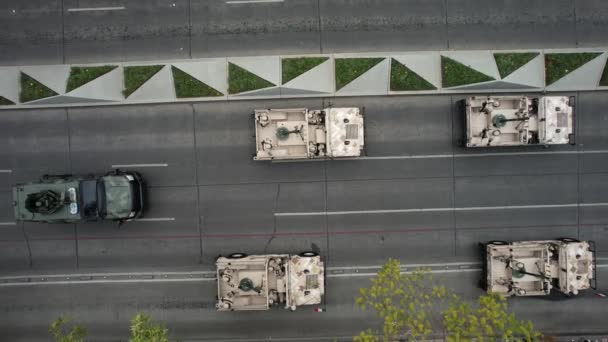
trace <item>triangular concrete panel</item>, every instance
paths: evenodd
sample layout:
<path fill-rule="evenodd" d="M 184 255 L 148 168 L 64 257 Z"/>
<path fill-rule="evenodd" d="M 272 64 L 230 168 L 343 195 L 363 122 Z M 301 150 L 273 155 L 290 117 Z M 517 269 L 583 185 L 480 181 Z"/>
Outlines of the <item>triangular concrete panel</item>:
<path fill-rule="evenodd" d="M 333 64 L 333 60 L 329 59 L 325 61 L 284 84 L 284 87 L 290 88 L 294 88 L 313 91 L 317 93 L 329 93 L 333 92 L 334 85 L 332 68 Z"/>
<path fill-rule="evenodd" d="M 281 95 L 325 95 L 329 92 L 323 92 L 304 89 L 297 89 L 291 88 L 281 87 Z"/>
<path fill-rule="evenodd" d="M 228 91 L 227 74 L 227 64 L 225 58 L 210 59 L 198 62 L 173 63 L 174 66 L 185 72 L 204 83 L 222 93 L 226 95 Z"/>
<path fill-rule="evenodd" d="M 486 75 L 494 78 L 498 80 L 500 77 L 492 51 L 448 51 L 441 54 L 463 64 Z"/>
<path fill-rule="evenodd" d="M 167 100 L 174 100 L 176 99 L 171 70 L 169 65 L 166 65 L 140 87 L 131 94 L 127 99 L 129 101 L 144 101 Z"/>
<path fill-rule="evenodd" d="M 388 94 L 389 80 L 389 64 L 390 58 L 385 58 L 384 60 L 374 66 L 357 78 L 352 81 L 336 92 L 336 95 L 381 95 Z"/>
<path fill-rule="evenodd" d="M 532 87 L 541 88 L 544 86 L 544 56 L 540 54 L 534 58 L 527 63 L 504 78 L 503 81 L 513 83 L 525 85 Z"/>
<path fill-rule="evenodd" d="M 57 93 L 62 95 L 66 90 L 66 86 L 69 75 L 70 65 L 45 65 L 43 66 L 28 66 L 20 67 L 20 70 L 27 74 Z"/>
<path fill-rule="evenodd" d="M 88 103 L 111 102 L 116 102 L 114 101 L 104 100 L 85 98 L 74 97 L 62 95 L 58 95 L 60 96 L 56 96 L 34 101 L 28 102 L 28 104 L 43 105 L 66 104 L 84 104 Z"/>
<path fill-rule="evenodd" d="M 0 96 L 2 96 L 16 104 L 19 103 L 20 75 L 20 71 L 16 68 L 2 68 L 0 71 Z"/>
<path fill-rule="evenodd" d="M 280 84 L 280 60 L 279 56 L 264 56 L 260 57 L 247 57 L 229 58 L 228 61 L 235 64 L 256 75 L 276 85 Z"/>
<path fill-rule="evenodd" d="M 414 53 L 403 55 L 390 56 L 430 83 L 437 88 L 441 88 L 441 63 L 440 54 L 435 52 L 425 52 L 421 53 Z"/>
<path fill-rule="evenodd" d="M 273 87 L 271 88 L 266 88 L 259 90 L 255 90 L 232 95 L 231 96 L 235 97 L 239 97 L 260 96 L 279 96 L 281 93 L 281 89 L 278 87 Z"/>
<path fill-rule="evenodd" d="M 603 53 L 583 65 L 547 87 L 547 90 L 553 91 L 558 90 L 591 90 L 596 88 L 602 75 L 603 69 L 606 63 L 607 55 L 608 53 Z"/>
<path fill-rule="evenodd" d="M 523 89 L 532 89 L 537 88 L 528 85 L 524 85 L 502 81 L 492 81 L 470 85 L 466 85 L 457 87 L 453 87 L 449 89 L 454 91 L 461 90 L 507 90 L 514 89 L 512 90 Z"/>
<path fill-rule="evenodd" d="M 118 67 L 107 73 L 73 90 L 66 94 L 72 97 L 89 98 L 93 99 L 117 101 L 123 99 L 122 88 L 123 90 L 123 71 L 122 67 Z"/>

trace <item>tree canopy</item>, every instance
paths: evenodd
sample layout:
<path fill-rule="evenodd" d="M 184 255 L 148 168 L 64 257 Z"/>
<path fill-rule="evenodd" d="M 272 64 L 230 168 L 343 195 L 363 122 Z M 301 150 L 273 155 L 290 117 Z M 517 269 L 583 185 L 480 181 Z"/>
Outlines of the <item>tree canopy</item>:
<path fill-rule="evenodd" d="M 135 315 L 131 321 L 130 334 L 129 342 L 168 342 L 168 330 L 164 324 L 153 321 L 150 316 L 140 312 Z"/>
<path fill-rule="evenodd" d="M 74 324 L 70 324 L 70 319 L 63 316 L 59 316 L 56 320 L 52 322 L 48 330 L 51 335 L 52 335 L 56 342 L 83 342 L 84 338 L 87 334 L 86 329 L 79 325 Z"/>
<path fill-rule="evenodd" d="M 525 341 L 530 342 L 539 340 L 541 335 L 535 330 L 531 322 L 517 319 L 514 314 L 508 312 L 506 298 L 496 294 L 485 294 L 479 297 L 475 305 L 469 304 L 443 285 L 434 280 L 429 270 L 419 269 L 409 273 L 402 273 L 399 260 L 389 259 L 372 280 L 369 287 L 360 289 L 360 293 L 356 300 L 357 305 L 364 310 L 370 310 L 382 320 L 381 329 L 366 329 L 353 338 L 355 342 L 421 341 L 438 334 L 448 342 L 474 341 Z"/>

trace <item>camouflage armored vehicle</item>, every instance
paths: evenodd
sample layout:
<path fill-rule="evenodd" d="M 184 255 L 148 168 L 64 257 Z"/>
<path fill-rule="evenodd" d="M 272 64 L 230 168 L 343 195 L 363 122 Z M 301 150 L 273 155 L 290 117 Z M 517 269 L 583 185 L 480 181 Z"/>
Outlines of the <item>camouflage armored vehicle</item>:
<path fill-rule="evenodd" d="M 352 158 L 359 157 L 364 150 L 364 122 L 362 109 L 354 107 L 348 108 L 327 108 L 320 110 L 311 110 L 303 108 L 281 109 L 263 109 L 254 111 L 256 146 L 256 153 L 253 160 L 308 160 L 319 159 Z"/>
<path fill-rule="evenodd" d="M 55 223 L 70 223 L 84 221 L 98 221 L 103 220 L 126 221 L 141 217 L 144 206 L 143 193 L 143 182 L 141 176 L 136 172 L 124 172 L 117 170 L 102 176 L 46 175 L 41 177 L 39 181 L 23 184 L 18 184 L 13 187 L 13 201 L 15 220 L 20 221 Z"/>
<path fill-rule="evenodd" d="M 574 144 L 574 121 L 573 117 L 574 97 L 560 96 L 490 96 L 473 96 L 464 100 L 466 121 L 466 146 L 469 147 L 549 145 Z"/>
<path fill-rule="evenodd" d="M 565 295 L 577 295 L 579 291 L 595 287 L 595 250 L 593 241 L 581 241 L 569 238 L 563 238 L 555 240 L 531 241 L 514 242 L 492 241 L 482 245 L 485 267 L 484 271 L 485 275 L 479 284 L 488 292 L 501 294 L 505 296 L 537 296 L 550 295 L 552 290 Z"/>
<path fill-rule="evenodd" d="M 215 308 L 219 311 L 267 310 L 273 306 L 281 305 L 287 309 L 294 310 L 301 305 L 312 305 L 321 304 L 324 293 L 324 264 L 319 256 L 313 252 L 305 252 L 298 255 L 279 254 L 257 255 L 248 256 L 241 253 L 234 253 L 227 257 L 220 257 L 216 260 L 218 289 L 218 301 Z"/>

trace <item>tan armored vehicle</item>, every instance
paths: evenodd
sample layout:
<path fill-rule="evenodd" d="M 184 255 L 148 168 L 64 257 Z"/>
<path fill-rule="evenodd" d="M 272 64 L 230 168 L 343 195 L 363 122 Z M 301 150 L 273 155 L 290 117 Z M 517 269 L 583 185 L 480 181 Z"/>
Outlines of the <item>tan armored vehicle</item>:
<path fill-rule="evenodd" d="M 545 145 L 574 144 L 574 129 L 573 110 L 574 98 L 563 96 L 538 96 L 534 97 L 518 96 L 497 96 L 487 97 L 475 96 L 465 99 L 466 141 L 466 147 L 504 146 Z"/>
<path fill-rule="evenodd" d="M 330 158 L 360 157 L 364 148 L 364 135 L 363 116 L 360 108 L 327 108 L 320 110 L 300 109 L 274 109 L 254 110 L 256 141 L 256 154 L 253 160 L 286 160 Z"/>
<path fill-rule="evenodd" d="M 482 246 L 485 253 L 485 277 L 481 281 L 482 287 L 492 293 L 497 293 L 507 296 L 536 296 L 549 295 L 552 290 L 568 295 L 576 295 L 582 290 L 595 287 L 592 283 L 596 280 L 595 273 L 594 245 L 592 241 L 587 242 L 566 238 L 555 240 L 515 242 L 492 241 Z"/>
<path fill-rule="evenodd" d="M 257 255 L 248 256 L 241 253 L 236 253 L 226 257 L 220 257 L 216 260 L 218 288 L 218 300 L 216 307 L 218 311 L 266 310 L 273 306 L 281 305 L 285 308 L 293 311 L 299 306 L 321 304 L 324 293 L 324 265 L 320 257 L 315 252 L 305 252 L 298 255 L 279 254 Z"/>

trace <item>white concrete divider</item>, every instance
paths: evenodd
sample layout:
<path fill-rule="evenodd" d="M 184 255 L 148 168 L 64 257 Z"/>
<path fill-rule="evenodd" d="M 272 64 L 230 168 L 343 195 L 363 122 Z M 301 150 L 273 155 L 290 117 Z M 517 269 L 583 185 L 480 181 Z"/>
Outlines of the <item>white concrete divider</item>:
<path fill-rule="evenodd" d="M 396 52 L 238 57 L 136 62 L 60 65 L 15 66 L 0 67 L 0 109 L 60 107 L 231 100 L 312 97 L 429 94 L 517 92 L 595 91 L 608 89 L 608 70 L 605 70 L 608 57 L 608 48 L 578 49 L 442 51 Z M 162 67 L 127 97 L 123 93 L 125 79 L 125 67 L 160 65 Z M 116 66 L 112 70 L 70 91 L 66 89 L 72 67 L 92 68 L 105 65 Z M 53 95 L 21 102 L 20 93 L 44 88 Z M 311 62 L 303 72 L 293 74 L 292 67 L 299 61 Z M 186 87 L 194 87 L 198 90 L 193 94 L 175 82 L 177 74 L 187 81 Z M 560 62 L 559 58 L 566 55 L 573 60 L 570 64 Z M 29 89 L 22 89 L 22 77 L 29 77 L 25 85 Z M 289 80 L 284 80 L 288 72 L 292 72 Z M 314 63 L 306 58 L 320 58 Z M 512 64 L 505 67 L 505 57 Z M 567 65 L 575 66 L 569 71 Z"/>

